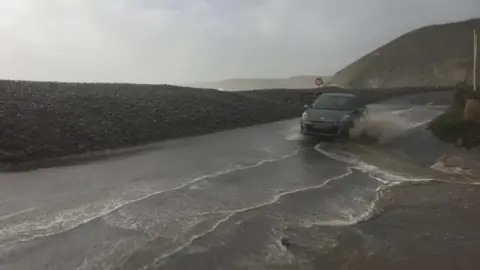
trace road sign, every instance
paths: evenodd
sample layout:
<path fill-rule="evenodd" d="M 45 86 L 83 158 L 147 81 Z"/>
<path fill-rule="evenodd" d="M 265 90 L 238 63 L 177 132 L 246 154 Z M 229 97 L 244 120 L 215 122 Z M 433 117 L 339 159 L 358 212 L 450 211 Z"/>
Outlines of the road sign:
<path fill-rule="evenodd" d="M 321 77 L 317 77 L 315 80 L 315 84 L 318 86 L 324 85 L 323 84 L 324 82 L 322 78 Z"/>

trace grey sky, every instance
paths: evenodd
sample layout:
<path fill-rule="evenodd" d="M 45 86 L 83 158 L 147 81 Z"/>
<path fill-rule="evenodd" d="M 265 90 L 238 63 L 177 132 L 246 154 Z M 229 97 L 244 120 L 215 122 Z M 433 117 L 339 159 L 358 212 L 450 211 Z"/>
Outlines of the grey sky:
<path fill-rule="evenodd" d="M 467 19 L 480 16 L 480 0 L 474 0 L 0 0 L 0 78 L 37 80 L 169 83 L 216 80 L 237 77 L 283 77 L 295 75 L 332 74 L 359 57 L 405 32 L 424 25 Z"/>

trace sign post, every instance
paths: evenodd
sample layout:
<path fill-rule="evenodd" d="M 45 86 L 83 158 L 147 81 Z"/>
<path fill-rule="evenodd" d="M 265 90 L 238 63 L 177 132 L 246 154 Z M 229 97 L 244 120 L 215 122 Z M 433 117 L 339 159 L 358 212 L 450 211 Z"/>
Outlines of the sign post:
<path fill-rule="evenodd" d="M 473 44 L 474 48 L 473 61 L 473 88 L 475 92 L 476 90 L 476 83 L 477 71 L 476 73 L 477 65 L 477 54 L 478 38 L 478 34 L 475 29 L 473 32 L 473 39 L 474 37 Z"/>
<path fill-rule="evenodd" d="M 315 80 L 315 84 L 319 87 L 324 84 L 324 82 L 322 78 L 321 77 L 317 77 Z"/>

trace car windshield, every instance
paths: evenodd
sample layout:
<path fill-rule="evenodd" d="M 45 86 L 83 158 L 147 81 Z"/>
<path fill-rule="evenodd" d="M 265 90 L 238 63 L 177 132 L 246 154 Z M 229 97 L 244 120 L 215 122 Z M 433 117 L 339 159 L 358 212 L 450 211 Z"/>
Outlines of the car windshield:
<path fill-rule="evenodd" d="M 354 109 L 355 105 L 355 97 L 353 96 L 328 95 L 327 95 L 322 95 L 315 99 L 313 103 L 312 108 L 317 109 L 321 109 L 342 110 L 349 110 Z"/>

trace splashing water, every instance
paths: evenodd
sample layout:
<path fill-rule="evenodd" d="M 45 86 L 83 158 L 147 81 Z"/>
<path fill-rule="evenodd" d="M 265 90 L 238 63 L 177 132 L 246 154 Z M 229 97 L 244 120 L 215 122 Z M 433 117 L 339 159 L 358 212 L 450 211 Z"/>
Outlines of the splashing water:
<path fill-rule="evenodd" d="M 369 138 L 381 144 L 386 143 L 398 138 L 408 135 L 410 131 L 417 127 L 421 126 L 427 123 L 437 115 L 441 113 L 441 111 L 419 107 L 417 108 L 413 107 L 399 110 L 371 110 L 370 114 L 365 120 L 355 123 L 355 128 L 352 129 L 350 134 L 352 139 Z"/>

